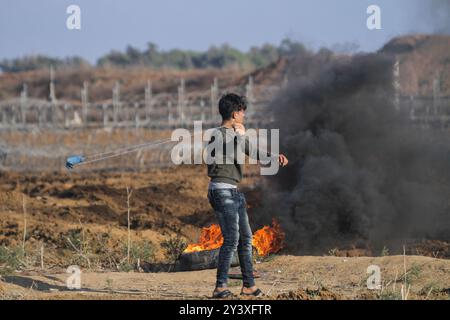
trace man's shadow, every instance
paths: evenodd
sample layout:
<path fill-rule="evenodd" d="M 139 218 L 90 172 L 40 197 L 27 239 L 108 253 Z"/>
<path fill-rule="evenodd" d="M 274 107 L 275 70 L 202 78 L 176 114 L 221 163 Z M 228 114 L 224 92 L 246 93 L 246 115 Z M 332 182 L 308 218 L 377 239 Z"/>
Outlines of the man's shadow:
<path fill-rule="evenodd" d="M 52 285 L 42 281 L 26 277 L 20 276 L 2 276 L 2 282 L 8 283 L 20 286 L 27 289 L 33 289 L 38 291 L 47 292 L 56 291 L 54 290 L 62 291 L 75 292 L 79 291 L 90 292 L 103 292 L 105 291 L 94 290 L 86 288 L 76 289 L 70 289 L 66 286 L 56 285 Z M 53 280 L 62 281 L 54 277 L 48 277 Z"/>

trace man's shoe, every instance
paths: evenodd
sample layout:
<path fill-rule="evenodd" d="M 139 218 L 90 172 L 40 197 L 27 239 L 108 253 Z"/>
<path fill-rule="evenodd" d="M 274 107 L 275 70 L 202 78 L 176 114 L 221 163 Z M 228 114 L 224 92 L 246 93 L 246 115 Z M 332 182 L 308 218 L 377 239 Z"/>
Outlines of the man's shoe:
<path fill-rule="evenodd" d="M 227 290 L 223 290 L 225 291 L 219 291 L 213 292 L 213 294 L 212 298 L 221 299 L 226 298 L 232 295 L 231 291 Z"/>
<path fill-rule="evenodd" d="M 252 293 L 247 293 L 241 292 L 241 295 L 244 296 L 252 296 L 259 297 L 264 295 L 262 291 L 259 288 L 257 289 Z"/>

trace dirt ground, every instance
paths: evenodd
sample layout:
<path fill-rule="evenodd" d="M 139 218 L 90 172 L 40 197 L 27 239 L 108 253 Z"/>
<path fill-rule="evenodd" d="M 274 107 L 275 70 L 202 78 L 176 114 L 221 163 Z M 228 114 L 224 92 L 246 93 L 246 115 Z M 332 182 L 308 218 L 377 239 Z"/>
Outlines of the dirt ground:
<path fill-rule="evenodd" d="M 111 242 L 127 239 L 127 186 L 132 190 L 129 207 L 132 235 L 132 240 L 138 241 L 143 239 L 157 243 L 165 238 L 177 235 L 182 236 L 190 243 L 198 240 L 202 228 L 216 222 L 215 217 L 206 197 L 208 181 L 205 166 L 175 166 L 164 169 L 157 169 L 145 172 L 127 172 L 123 173 L 105 172 L 60 172 L 46 173 L 0 172 L 0 245 L 10 246 L 21 244 L 23 240 L 24 219 L 26 219 L 27 234 L 26 243 L 31 246 L 43 243 L 48 250 L 61 249 L 65 237 L 75 230 L 82 229 L 86 232 L 86 237 L 101 234 Z M 243 188 L 249 188 L 257 178 L 251 174 L 258 168 L 249 168 Z"/>
<path fill-rule="evenodd" d="M 73 172 L 69 174 L 60 171 L 42 173 L 0 172 L 0 247 L 10 250 L 24 246 L 26 255 L 20 257 L 21 266 L 3 274 L 0 283 L 0 298 L 5 299 L 206 299 L 210 297 L 215 279 L 215 269 L 187 272 L 169 272 L 147 273 L 135 268 L 123 268 L 127 235 L 127 186 L 133 190 L 130 197 L 131 243 L 136 246 L 137 256 L 146 257 L 153 263 L 163 263 L 168 259 L 161 244 L 164 240 L 180 237 L 189 243 L 197 242 L 201 228 L 217 222 L 206 198 L 207 178 L 203 166 L 182 166 L 141 172 Z M 338 249 L 319 256 L 296 256 L 285 250 L 265 258 L 258 258 L 255 266 L 260 276 L 257 283 L 270 299 L 401 299 L 402 284 L 408 299 L 450 299 L 450 260 L 434 258 L 448 256 L 449 244 L 438 243 L 421 253 L 432 257 L 406 255 L 401 256 L 364 257 L 364 252 L 356 253 Z M 252 207 L 258 203 L 258 195 L 253 188 L 260 178 L 255 174 L 257 167 L 247 168 L 247 175 L 242 189 L 247 193 L 250 220 L 252 221 Z M 65 272 L 69 265 L 80 265 L 82 290 L 73 291 L 66 288 L 66 281 L 70 275 Z M 367 268 L 371 265 L 379 265 L 383 290 L 368 290 L 366 283 L 368 277 Z M 229 285 L 236 296 L 232 299 L 240 299 L 241 279 L 230 279 Z M 436 245 L 440 248 L 440 255 L 436 254 Z M 150 246 L 141 245 L 145 240 Z"/>
<path fill-rule="evenodd" d="M 259 299 L 300 299 L 304 300 L 327 299 L 402 299 L 401 291 L 403 286 L 408 288 L 408 299 L 450 299 L 450 261 L 419 256 L 361 257 L 350 258 L 334 257 L 319 257 L 278 255 L 268 261 L 257 264 L 256 268 L 261 277 L 257 279 L 257 284 L 267 295 Z M 67 289 L 66 284 L 69 275 L 64 273 L 49 273 L 27 272 L 18 273 L 12 276 L 4 276 L 1 286 L 0 296 L 4 299 L 209 299 L 212 291 L 215 278 L 215 270 L 202 270 L 202 271 L 167 273 L 81 272 L 81 290 L 73 291 Z M 368 265 L 378 265 L 381 270 L 382 290 L 367 290 L 367 269 Z M 241 281 L 231 279 L 228 284 L 235 295 L 232 299 L 249 299 L 240 295 Z M 407 272 L 405 285 L 404 269 L 405 265 Z"/>

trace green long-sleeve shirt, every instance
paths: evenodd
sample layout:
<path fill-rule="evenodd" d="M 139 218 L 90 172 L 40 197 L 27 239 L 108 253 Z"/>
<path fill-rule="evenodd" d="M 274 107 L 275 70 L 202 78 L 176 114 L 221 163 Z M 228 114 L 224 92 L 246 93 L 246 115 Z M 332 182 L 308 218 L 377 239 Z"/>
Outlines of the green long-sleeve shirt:
<path fill-rule="evenodd" d="M 216 159 L 212 163 L 207 165 L 207 172 L 212 182 L 222 182 L 236 185 L 243 179 L 243 161 L 238 161 L 238 148 L 239 146 L 242 153 L 255 159 L 259 160 L 259 152 L 250 142 L 248 137 L 237 134 L 234 130 L 223 127 L 219 127 L 213 134 L 208 144 L 207 149 L 209 148 L 213 149 L 213 144 L 217 137 L 222 140 L 217 142 L 217 145 L 221 144 L 222 148 L 218 148 L 208 153 Z M 227 154 L 227 152 L 231 147 L 235 151 L 231 154 Z M 267 154 L 270 158 L 271 155 L 268 151 Z M 222 159 L 222 163 L 220 163 L 220 159 Z"/>

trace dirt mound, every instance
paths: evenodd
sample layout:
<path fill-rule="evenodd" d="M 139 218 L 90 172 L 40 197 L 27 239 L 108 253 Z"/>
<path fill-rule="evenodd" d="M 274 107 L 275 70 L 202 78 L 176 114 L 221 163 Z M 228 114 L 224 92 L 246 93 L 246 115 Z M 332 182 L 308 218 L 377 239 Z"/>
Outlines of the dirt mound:
<path fill-rule="evenodd" d="M 381 52 L 395 54 L 400 54 L 410 52 L 416 49 L 427 41 L 428 41 L 435 36 L 427 35 L 409 35 L 395 38 L 388 42 L 381 50 Z"/>
<path fill-rule="evenodd" d="M 265 67 L 258 69 L 243 77 L 238 81 L 239 85 L 244 85 L 248 83 L 248 77 L 252 76 L 255 83 L 259 85 L 280 85 L 282 82 L 286 74 L 290 64 L 290 59 L 286 57 L 280 57 L 278 60 L 272 63 Z"/>
<path fill-rule="evenodd" d="M 450 242 L 442 240 L 424 240 L 422 241 L 413 243 L 412 250 L 410 250 L 409 254 L 414 254 L 428 256 L 438 258 L 450 258 Z"/>
<path fill-rule="evenodd" d="M 444 35 L 411 35 L 394 38 L 386 44 L 379 52 L 397 56 L 400 62 L 400 82 L 402 95 L 418 95 L 433 96 L 433 84 L 435 79 L 440 78 L 440 87 L 442 95 L 450 95 L 450 36 Z"/>

